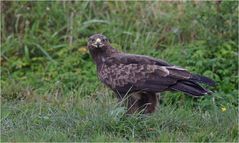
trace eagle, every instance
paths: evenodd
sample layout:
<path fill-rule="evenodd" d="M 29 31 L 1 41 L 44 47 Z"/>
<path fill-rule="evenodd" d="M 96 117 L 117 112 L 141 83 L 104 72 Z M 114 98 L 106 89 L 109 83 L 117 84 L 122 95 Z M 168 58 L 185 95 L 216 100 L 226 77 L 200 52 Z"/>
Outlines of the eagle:
<path fill-rule="evenodd" d="M 215 82 L 211 79 L 207 77 L 196 74 L 191 73 L 185 69 L 168 63 L 162 60 L 153 58 L 148 56 L 124 53 L 117 50 L 111 46 L 109 39 L 105 36 L 101 34 L 95 34 L 89 37 L 87 46 L 90 54 L 96 66 L 98 78 L 108 87 L 114 91 L 120 101 L 124 101 L 127 107 L 127 113 L 131 114 L 138 112 L 145 114 L 151 113 L 155 111 L 158 100 L 158 93 L 166 91 L 179 91 L 184 93 L 187 95 L 195 97 L 199 97 L 213 93 L 211 91 L 201 86 L 200 83 L 205 84 L 209 86 L 214 86 Z"/>

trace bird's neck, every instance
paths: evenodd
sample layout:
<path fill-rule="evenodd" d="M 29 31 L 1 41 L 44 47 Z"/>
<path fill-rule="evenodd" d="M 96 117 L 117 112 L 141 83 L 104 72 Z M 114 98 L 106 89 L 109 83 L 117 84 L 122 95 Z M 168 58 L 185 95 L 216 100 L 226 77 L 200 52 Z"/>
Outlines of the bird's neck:
<path fill-rule="evenodd" d="M 107 58 L 108 58 L 117 53 L 119 53 L 118 51 L 110 46 L 106 46 L 108 47 L 104 47 L 101 49 L 96 49 L 90 50 L 90 52 L 95 63 L 96 63 L 97 67 L 97 69 L 100 69 L 103 64 Z"/>

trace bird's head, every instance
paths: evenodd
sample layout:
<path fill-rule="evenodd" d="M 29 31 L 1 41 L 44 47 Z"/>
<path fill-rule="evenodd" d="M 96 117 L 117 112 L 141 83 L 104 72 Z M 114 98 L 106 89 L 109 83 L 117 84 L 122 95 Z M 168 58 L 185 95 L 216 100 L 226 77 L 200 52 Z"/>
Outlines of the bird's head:
<path fill-rule="evenodd" d="M 100 49 L 105 47 L 109 45 L 110 44 L 108 38 L 103 35 L 99 34 L 95 34 L 91 36 L 90 36 L 88 40 L 88 48 L 93 49 Z"/>

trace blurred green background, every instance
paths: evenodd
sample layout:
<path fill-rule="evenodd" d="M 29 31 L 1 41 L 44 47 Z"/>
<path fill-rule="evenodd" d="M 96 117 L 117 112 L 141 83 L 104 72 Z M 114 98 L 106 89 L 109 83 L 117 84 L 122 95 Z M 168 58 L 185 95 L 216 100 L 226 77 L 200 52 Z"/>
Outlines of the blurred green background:
<path fill-rule="evenodd" d="M 193 1 L 189 2 L 179 1 L 163 2 L 159 1 L 143 2 L 112 2 L 104 1 L 92 2 L 86 1 L 32 2 L 13 2 L 1 1 L 1 104 L 1 141 L 8 141 L 238 141 L 238 120 L 237 116 L 238 100 L 238 1 L 219 1 L 205 2 Z M 171 63 L 185 68 L 193 72 L 207 76 L 217 81 L 217 87 L 211 88 L 215 93 L 211 96 L 196 100 L 179 93 L 162 93 L 163 102 L 158 108 L 157 112 L 151 116 L 143 119 L 139 116 L 125 117 L 123 108 L 117 104 L 110 91 L 98 81 L 95 66 L 86 48 L 88 36 L 96 33 L 102 33 L 110 39 L 113 47 L 128 53 L 142 54 L 162 59 Z"/>

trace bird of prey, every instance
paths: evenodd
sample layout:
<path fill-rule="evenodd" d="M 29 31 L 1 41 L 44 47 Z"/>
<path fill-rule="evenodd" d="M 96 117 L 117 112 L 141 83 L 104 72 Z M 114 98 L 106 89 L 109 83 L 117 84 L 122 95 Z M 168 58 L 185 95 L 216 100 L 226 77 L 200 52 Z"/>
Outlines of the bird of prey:
<path fill-rule="evenodd" d="M 103 35 L 99 34 L 95 34 L 90 36 L 88 40 L 88 48 L 91 55 L 96 65 L 99 79 L 107 86 L 115 92 L 119 100 L 121 100 L 128 96 L 127 105 L 129 114 L 141 111 L 141 113 L 150 113 L 154 112 L 157 104 L 157 97 L 156 93 L 167 91 L 180 91 L 188 95 L 195 97 L 198 97 L 212 93 L 198 83 L 202 83 L 211 86 L 215 85 L 214 81 L 206 77 L 199 75 L 191 73 L 185 69 L 170 64 L 162 60 L 157 59 L 147 56 L 131 54 L 124 53 L 117 50 L 112 47 L 109 42 L 108 38 Z"/>

